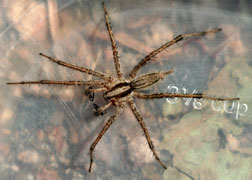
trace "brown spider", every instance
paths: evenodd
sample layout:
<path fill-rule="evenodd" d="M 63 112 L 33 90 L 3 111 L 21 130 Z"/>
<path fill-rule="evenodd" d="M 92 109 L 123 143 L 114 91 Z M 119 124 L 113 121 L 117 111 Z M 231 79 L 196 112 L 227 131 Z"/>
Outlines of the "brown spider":
<path fill-rule="evenodd" d="M 116 79 L 107 74 L 89 69 L 84 67 L 81 67 L 67 63 L 41 53 L 39 55 L 43 56 L 54 63 L 75 70 L 97 77 L 102 80 L 74 81 L 62 81 L 48 80 L 32 81 L 12 82 L 8 82 L 7 85 L 28 84 L 36 84 L 82 86 L 93 87 L 88 89 L 90 93 L 103 92 L 103 97 L 108 103 L 100 108 L 96 108 L 98 114 L 103 114 L 104 111 L 112 105 L 116 106 L 116 109 L 114 113 L 107 121 L 97 137 L 90 147 L 90 159 L 89 172 L 91 172 L 93 160 L 93 153 L 96 146 L 104 134 L 123 111 L 125 105 L 128 104 L 135 117 L 140 125 L 143 131 L 149 146 L 159 164 L 166 170 L 166 167 L 159 158 L 156 152 L 152 141 L 144 121 L 137 108 L 134 101 L 134 97 L 142 99 L 169 98 L 200 98 L 204 99 L 222 101 L 239 100 L 239 98 L 226 98 L 212 97 L 201 94 L 185 94 L 163 93 L 146 94 L 139 91 L 143 89 L 151 86 L 164 78 L 169 74 L 173 73 L 173 70 L 149 73 L 136 77 L 137 71 L 155 56 L 170 46 L 186 38 L 197 36 L 202 36 L 211 33 L 215 33 L 221 31 L 221 28 L 212 29 L 207 31 L 185 34 L 180 35 L 151 52 L 146 56 L 133 68 L 128 77 L 124 77 L 121 71 L 119 57 L 116 43 L 109 20 L 109 16 L 103 1 L 102 5 L 103 5 L 105 21 L 108 32 L 111 42 L 113 52 L 113 56 L 115 68 L 117 75 Z"/>

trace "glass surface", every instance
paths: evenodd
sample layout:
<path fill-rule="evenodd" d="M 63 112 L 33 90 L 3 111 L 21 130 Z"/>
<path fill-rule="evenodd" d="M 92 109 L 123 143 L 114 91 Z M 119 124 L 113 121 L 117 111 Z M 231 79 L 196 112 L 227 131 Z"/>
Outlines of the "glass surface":
<path fill-rule="evenodd" d="M 203 31 L 214 28 L 222 28 L 221 32 L 211 35 L 184 40 L 174 45 L 155 57 L 139 71 L 138 75 L 149 72 L 161 71 L 173 69 L 175 72 L 144 92 L 148 93 L 161 92 L 202 93 L 219 97 L 239 97 L 240 101 L 224 102 L 213 102 L 208 100 L 176 99 L 142 100 L 134 98 L 138 108 L 147 126 L 151 137 L 161 160 L 169 167 L 166 171 L 158 164 L 149 148 L 142 130 L 128 107 L 124 111 L 114 123 L 96 146 L 92 173 L 88 173 L 89 159 L 89 148 L 107 120 L 114 112 L 115 107 L 110 107 L 105 115 L 97 117 L 93 113 L 94 103 L 100 106 L 106 104 L 101 92 L 96 94 L 92 103 L 85 94 L 86 87 L 73 87 L 42 85 L 19 85 L 7 86 L 6 82 L 47 80 L 91 80 L 92 76 L 60 66 L 39 55 L 40 52 L 75 65 L 86 67 L 115 76 L 111 46 L 103 17 L 104 13 L 100 1 L 55 1 L 14 0 L 1 2 L 0 37 L 1 66 L 0 117 L 0 174 L 3 179 L 55 180 L 62 179 L 126 179 L 204 179 L 251 179 L 252 157 L 252 129 L 251 116 L 252 98 L 251 94 L 252 74 L 252 51 L 252 19 L 250 13 L 226 11 L 224 4 L 209 3 L 204 4 L 164 1 L 151 2 L 147 1 L 105 1 L 118 47 L 123 74 L 127 76 L 131 69 L 150 52 L 180 34 Z"/>

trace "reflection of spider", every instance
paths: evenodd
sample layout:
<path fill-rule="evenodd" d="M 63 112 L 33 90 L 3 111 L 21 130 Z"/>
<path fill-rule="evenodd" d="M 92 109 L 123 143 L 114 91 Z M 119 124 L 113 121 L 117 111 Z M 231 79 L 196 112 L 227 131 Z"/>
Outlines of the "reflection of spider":
<path fill-rule="evenodd" d="M 6 83 L 10 85 L 21 84 L 47 84 L 51 85 L 82 86 L 92 87 L 88 89 L 89 93 L 103 92 L 104 99 L 108 102 L 106 105 L 96 109 L 96 113 L 101 115 L 108 108 L 112 105 L 116 106 L 116 109 L 113 115 L 108 119 L 100 133 L 90 147 L 90 158 L 89 173 L 91 171 L 93 160 L 93 153 L 96 146 L 104 134 L 118 117 L 122 112 L 127 103 L 134 115 L 141 127 L 143 131 L 149 146 L 159 164 L 166 170 L 166 167 L 159 158 L 155 150 L 145 123 L 134 102 L 134 98 L 146 99 L 165 98 L 172 98 L 176 97 L 181 98 L 201 98 L 205 99 L 222 101 L 231 100 L 239 100 L 239 98 L 220 98 L 212 97 L 201 94 L 186 94 L 162 93 L 146 94 L 140 91 L 145 88 L 149 87 L 161 80 L 167 75 L 173 73 L 173 70 L 148 73 L 136 77 L 137 71 L 155 56 L 170 46 L 186 38 L 205 35 L 211 33 L 215 33 L 221 31 L 221 29 L 214 29 L 202 32 L 193 33 L 180 35 L 150 53 L 146 56 L 133 68 L 128 77 L 124 77 L 121 71 L 117 47 L 112 30 L 109 20 L 109 16 L 104 3 L 103 6 L 106 25 L 111 42 L 116 73 L 118 77 L 114 78 L 104 73 L 96 71 L 83 67 L 76 66 L 56 59 L 41 53 L 39 54 L 45 57 L 49 60 L 59 65 L 61 65 L 71 69 L 86 73 L 93 76 L 97 77 L 102 80 L 74 81 L 62 81 L 48 80 L 32 81 L 12 82 Z"/>

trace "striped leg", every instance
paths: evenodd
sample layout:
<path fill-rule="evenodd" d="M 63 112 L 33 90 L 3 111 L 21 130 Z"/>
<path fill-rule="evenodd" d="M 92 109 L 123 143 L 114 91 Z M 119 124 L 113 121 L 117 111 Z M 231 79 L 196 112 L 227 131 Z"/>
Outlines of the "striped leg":
<path fill-rule="evenodd" d="M 117 118 L 121 113 L 123 110 L 123 105 L 117 107 L 115 112 L 113 116 L 110 117 L 97 137 L 90 147 L 90 161 L 89 172 L 91 172 L 93 160 L 93 152 L 96 146 L 101 139 L 102 137 L 112 124 Z"/>
<path fill-rule="evenodd" d="M 130 107 L 130 108 L 134 115 L 141 127 L 144 132 L 146 138 L 148 143 L 149 147 L 153 153 L 155 157 L 155 158 L 164 169 L 167 169 L 167 167 L 163 164 L 155 151 L 154 146 L 151 140 L 151 138 L 148 131 L 146 126 L 137 108 L 136 107 L 135 102 L 134 104 L 133 100 L 130 100 L 128 103 Z"/>
<path fill-rule="evenodd" d="M 135 92 L 135 96 L 141 99 L 148 99 L 165 98 L 176 98 L 174 97 L 181 98 L 192 98 L 205 99 L 209 100 L 224 101 L 228 101 L 239 100 L 239 98 L 229 98 L 213 97 L 201 94 L 179 94 L 167 93 L 163 93 L 147 94 L 143 93 Z"/>
<path fill-rule="evenodd" d="M 114 36 L 113 34 L 111 25 L 109 21 L 109 16 L 105 6 L 105 4 L 103 1 L 102 6 L 103 4 L 104 14 L 106 25 L 109 35 L 111 42 L 111 46 L 112 46 L 114 62 L 117 75 L 120 80 L 122 77 L 122 73 L 120 68 L 120 64 L 118 52 L 117 47 Z"/>
<path fill-rule="evenodd" d="M 135 77 L 139 69 L 143 66 L 149 61 L 151 60 L 151 58 L 162 52 L 164 50 L 170 46 L 184 39 L 197 36 L 202 36 L 211 33 L 215 33 L 221 31 L 220 27 L 215 29 L 210 30 L 206 31 L 193 33 L 185 34 L 183 34 L 178 36 L 172 40 L 166 43 L 157 49 L 156 49 L 151 52 L 140 61 L 133 69 L 130 74 L 130 77 L 133 78 Z"/>

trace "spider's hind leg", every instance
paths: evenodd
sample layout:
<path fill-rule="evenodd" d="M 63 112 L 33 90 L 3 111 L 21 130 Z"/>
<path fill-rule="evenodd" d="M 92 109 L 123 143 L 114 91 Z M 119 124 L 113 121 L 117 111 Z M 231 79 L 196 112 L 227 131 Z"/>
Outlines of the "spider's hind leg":
<path fill-rule="evenodd" d="M 176 37 L 172 40 L 164 44 L 160 47 L 156 49 L 151 52 L 140 61 L 132 70 L 129 75 L 132 80 L 136 75 L 139 69 L 141 68 L 149 61 L 158 54 L 165 50 L 167 48 L 176 43 L 185 39 L 194 37 L 208 35 L 206 34 L 216 33 L 222 30 L 221 28 L 217 28 L 213 29 L 206 31 L 199 32 L 193 33 L 182 34 Z"/>

